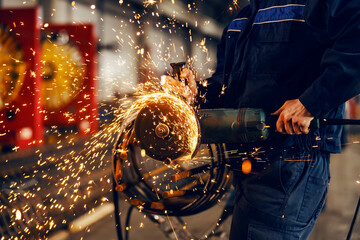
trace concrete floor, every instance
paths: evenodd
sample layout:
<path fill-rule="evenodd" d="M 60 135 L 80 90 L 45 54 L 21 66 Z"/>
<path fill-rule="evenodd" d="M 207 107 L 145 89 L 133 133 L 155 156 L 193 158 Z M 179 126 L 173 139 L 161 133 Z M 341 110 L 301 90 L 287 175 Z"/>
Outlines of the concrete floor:
<path fill-rule="evenodd" d="M 360 135 L 349 139 L 350 144 L 344 149 L 342 154 L 332 155 L 331 166 L 331 170 L 332 176 L 330 188 L 325 208 L 321 214 L 311 235 L 310 240 L 346 239 L 346 238 L 360 193 L 360 143 L 359 145 Z M 114 224 L 113 214 L 110 214 L 100 220 L 82 231 L 74 233 L 67 231 L 57 233 L 51 239 L 62 240 L 78 240 L 82 239 L 87 240 L 117 240 Z M 197 239 L 203 236 L 212 225 L 215 224 L 224 203 L 222 202 L 211 209 L 194 216 L 183 218 L 187 224 L 187 228 Z M 167 239 L 161 230 L 140 213 L 134 210 L 131 221 L 130 239 L 148 239 L 165 240 Z M 360 217 L 359 215 L 353 233 L 352 240 L 360 239 Z M 128 206 L 125 202 L 121 201 L 122 224 L 124 224 L 125 217 Z M 222 225 L 226 233 L 229 230 L 231 218 Z M 228 234 L 220 237 L 210 239 L 228 239 Z M 177 239 L 173 235 L 171 239 Z M 171 222 L 175 223 L 174 218 Z"/>
<path fill-rule="evenodd" d="M 342 239 L 346 239 L 346 238 L 360 194 L 360 143 L 359 145 L 360 136 L 355 137 L 350 137 L 349 140 L 350 144 L 344 149 L 342 154 L 333 155 L 331 159 L 331 179 L 329 191 L 324 211 L 320 216 L 309 240 Z M 360 239 L 360 214 L 358 214 L 356 223 L 353 232 L 352 239 Z"/>

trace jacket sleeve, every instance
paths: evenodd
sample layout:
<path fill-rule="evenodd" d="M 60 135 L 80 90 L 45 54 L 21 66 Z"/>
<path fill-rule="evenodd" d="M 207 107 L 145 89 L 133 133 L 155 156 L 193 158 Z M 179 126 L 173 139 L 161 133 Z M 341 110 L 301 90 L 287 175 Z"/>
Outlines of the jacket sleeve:
<path fill-rule="evenodd" d="M 225 47 L 226 41 L 225 41 L 227 30 L 227 26 L 223 32 L 220 42 L 217 47 L 217 65 L 215 71 L 211 77 L 202 82 L 198 84 L 199 96 L 200 96 L 201 108 L 217 108 L 221 106 L 220 101 L 220 95 L 223 84 L 224 73 L 225 51 Z"/>
<path fill-rule="evenodd" d="M 319 76 L 313 83 L 299 98 L 302 103 L 313 116 L 319 118 L 323 117 L 330 111 L 346 101 L 360 93 L 360 1 L 338 0 L 312 0 L 308 2 L 305 11 L 305 21 L 313 31 L 318 40 L 328 46 L 323 56 L 320 67 L 321 72 Z"/>

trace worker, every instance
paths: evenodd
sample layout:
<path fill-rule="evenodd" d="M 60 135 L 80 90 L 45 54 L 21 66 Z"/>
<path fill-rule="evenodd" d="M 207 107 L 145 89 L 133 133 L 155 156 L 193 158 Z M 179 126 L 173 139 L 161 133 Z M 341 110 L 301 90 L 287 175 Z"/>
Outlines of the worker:
<path fill-rule="evenodd" d="M 202 103 L 202 108 L 262 108 L 267 112 L 278 116 L 276 127 L 277 132 L 269 143 L 263 144 L 261 157 L 268 160 L 271 164 L 269 168 L 256 175 L 235 174 L 235 184 L 236 198 L 230 235 L 230 239 L 251 239 L 255 240 L 270 239 L 307 239 L 324 204 L 330 178 L 329 167 L 330 153 L 339 153 L 341 149 L 340 142 L 342 126 L 328 126 L 309 132 L 309 126 L 312 118 L 343 118 L 345 101 L 360 93 L 360 1 L 338 0 L 250 0 L 249 5 L 243 8 L 232 22 L 225 28 L 217 51 L 217 67 L 212 77 L 202 84 L 196 84 L 193 73 L 187 69 L 182 70 L 182 77 L 188 79 L 188 87 L 168 77 L 165 84 L 170 88 L 175 88 L 192 103 L 196 96 L 205 96 L 206 101 Z"/>

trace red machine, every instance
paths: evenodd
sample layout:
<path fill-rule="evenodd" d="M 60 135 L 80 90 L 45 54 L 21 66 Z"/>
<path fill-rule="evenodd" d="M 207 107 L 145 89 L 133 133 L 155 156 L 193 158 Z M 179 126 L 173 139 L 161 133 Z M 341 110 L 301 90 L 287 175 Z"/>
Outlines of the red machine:
<path fill-rule="evenodd" d="M 360 117 L 360 95 L 357 96 L 353 98 L 348 101 L 348 112 L 349 118 L 354 119 L 359 119 Z"/>
<path fill-rule="evenodd" d="M 49 127 L 54 126 L 61 128 L 74 128 L 82 135 L 93 133 L 98 130 L 98 109 L 96 95 L 96 39 L 94 26 L 90 24 L 75 25 L 71 24 L 66 24 L 62 25 L 52 25 L 44 26 L 44 36 L 42 42 L 42 92 L 41 90 L 43 106 L 45 113 L 45 125 Z"/>
<path fill-rule="evenodd" d="M 39 8 L 32 8 L 30 9 L 4 9 L 0 10 L 0 144 L 1 148 L 15 149 L 19 148 L 23 148 L 43 143 L 43 118 L 40 99 L 40 50 L 39 46 L 40 36 L 40 23 L 38 22 Z"/>

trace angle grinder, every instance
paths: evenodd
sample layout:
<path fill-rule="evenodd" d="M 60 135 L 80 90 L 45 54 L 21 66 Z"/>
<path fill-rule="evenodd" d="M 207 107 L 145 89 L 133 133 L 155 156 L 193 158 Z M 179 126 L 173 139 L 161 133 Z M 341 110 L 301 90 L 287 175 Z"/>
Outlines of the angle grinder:
<path fill-rule="evenodd" d="M 276 118 L 265 113 L 263 109 L 249 108 L 241 108 L 239 109 L 204 109 L 200 110 L 195 114 L 198 121 L 198 127 L 199 139 L 197 140 L 199 144 L 209 144 L 232 143 L 240 144 L 257 143 L 268 140 L 275 128 Z M 136 138 L 140 140 L 140 144 L 146 152 L 154 152 L 153 158 L 159 160 L 170 159 L 175 159 L 171 151 L 167 151 L 168 155 L 160 150 L 165 149 L 163 145 L 151 144 L 146 145 L 147 141 L 141 141 L 148 138 L 149 135 L 155 136 L 163 141 L 172 149 L 176 149 L 176 156 L 180 156 L 185 153 L 189 148 L 185 145 L 174 147 L 178 142 L 178 138 L 174 141 L 164 135 L 160 136 L 157 130 L 166 129 L 166 133 L 173 132 L 177 132 L 176 128 L 171 126 L 183 125 L 183 123 L 174 123 L 177 119 L 172 119 L 173 123 L 169 124 L 160 121 L 156 122 L 152 121 L 156 117 L 152 116 L 145 119 L 140 114 L 136 120 Z M 313 119 L 310 125 L 311 131 L 327 125 L 360 125 L 360 120 L 346 119 Z M 164 104 L 156 104 L 147 107 L 156 109 L 158 115 L 167 115 L 166 109 L 169 107 Z M 145 131 L 139 126 L 145 126 L 147 122 L 151 122 L 153 126 Z M 182 136 L 182 139 L 186 139 L 188 136 Z M 161 155 L 155 154 L 161 152 Z"/>
<path fill-rule="evenodd" d="M 229 187 L 231 182 L 231 175 L 229 164 L 231 157 L 226 148 L 226 143 L 242 144 L 247 143 L 257 143 L 268 140 L 274 130 L 275 118 L 267 114 L 261 109 L 248 108 L 234 109 L 203 109 L 196 112 L 182 98 L 169 93 L 161 92 L 155 92 L 144 96 L 136 100 L 134 111 L 126 117 L 119 129 L 119 136 L 114 148 L 113 157 L 113 172 L 116 191 L 121 193 L 130 203 L 139 209 L 148 213 L 163 214 L 179 216 L 192 214 L 200 212 L 216 204 Z M 360 124 L 360 120 L 324 119 L 314 119 L 311 124 L 311 129 L 326 125 Z M 241 171 L 245 174 L 252 173 L 252 162 L 243 158 L 241 164 Z M 178 80 L 181 74 L 177 74 Z"/>
<path fill-rule="evenodd" d="M 200 144 L 214 144 L 231 143 L 240 144 L 257 143 L 267 140 L 275 130 L 277 116 L 272 116 L 261 109 L 253 108 L 227 109 L 201 109 L 196 113 L 193 111 L 187 111 L 187 114 L 193 115 L 187 119 L 197 119 L 196 123 L 186 122 L 184 118 L 180 121 L 179 116 L 183 116 L 184 112 L 180 109 L 172 107 L 173 102 L 169 101 L 162 101 L 158 99 L 150 103 L 141 110 L 135 121 L 135 130 L 136 136 L 141 146 L 153 159 L 170 161 L 184 154 L 189 151 L 189 146 L 185 143 L 187 139 L 191 138 L 182 130 L 187 129 L 191 126 L 193 130 L 198 132 L 196 141 L 198 147 L 191 153 L 195 155 Z M 327 125 L 360 125 L 360 120 L 346 119 L 313 119 L 310 125 L 310 130 L 314 130 Z M 180 78 L 181 69 L 187 63 L 183 62 L 171 63 L 174 78 L 187 84 L 186 80 Z M 166 122 L 159 119 L 159 116 L 165 116 Z M 170 137 L 171 133 L 175 133 L 179 138 Z"/>

